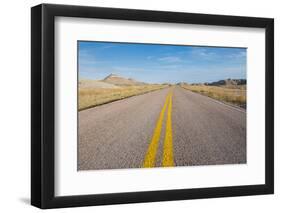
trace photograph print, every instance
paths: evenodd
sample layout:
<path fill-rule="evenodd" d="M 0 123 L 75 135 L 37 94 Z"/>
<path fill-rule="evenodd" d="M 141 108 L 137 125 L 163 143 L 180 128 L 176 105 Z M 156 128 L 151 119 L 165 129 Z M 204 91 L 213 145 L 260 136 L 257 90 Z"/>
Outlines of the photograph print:
<path fill-rule="evenodd" d="M 240 47 L 221 47 L 162 44 L 127 43 L 91 41 L 77 41 L 77 48 L 78 62 L 77 66 L 78 72 L 78 158 L 77 167 L 78 171 L 93 170 L 157 168 L 161 167 L 198 166 L 239 164 L 247 164 L 246 145 L 247 71 L 247 49 Z"/>

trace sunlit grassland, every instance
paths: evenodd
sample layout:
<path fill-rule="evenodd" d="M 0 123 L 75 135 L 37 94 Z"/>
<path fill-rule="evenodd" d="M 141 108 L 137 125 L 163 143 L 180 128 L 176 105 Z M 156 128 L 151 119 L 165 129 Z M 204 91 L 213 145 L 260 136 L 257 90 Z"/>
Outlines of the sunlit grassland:
<path fill-rule="evenodd" d="M 207 96 L 221 101 L 230 103 L 241 107 L 246 108 L 246 85 L 225 86 L 216 86 L 196 85 L 182 85 L 182 87 L 193 92 L 196 92 Z"/>
<path fill-rule="evenodd" d="M 157 90 L 162 89 L 168 85 L 160 85 L 154 84 L 156 85 L 150 84 L 152 85 L 131 86 L 126 86 L 119 88 L 79 88 L 79 111 L 85 109 L 103 104 L 122 99 L 133 96 L 138 95 Z"/>

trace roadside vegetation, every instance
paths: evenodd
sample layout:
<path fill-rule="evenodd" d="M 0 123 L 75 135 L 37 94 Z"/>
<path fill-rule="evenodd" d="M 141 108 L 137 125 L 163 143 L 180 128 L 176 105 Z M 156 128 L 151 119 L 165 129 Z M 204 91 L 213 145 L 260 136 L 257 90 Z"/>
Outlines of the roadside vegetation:
<path fill-rule="evenodd" d="M 130 86 L 125 86 L 117 88 L 79 88 L 79 111 L 96 106 L 114 101 L 137 95 L 143 94 L 149 92 L 165 88 L 168 85 L 151 84 L 150 85 Z"/>
<path fill-rule="evenodd" d="M 182 87 L 193 92 L 199 93 L 218 100 L 236 105 L 243 108 L 246 108 L 246 85 L 234 85 L 216 86 L 196 85 L 192 85 L 184 84 L 180 86 Z"/>

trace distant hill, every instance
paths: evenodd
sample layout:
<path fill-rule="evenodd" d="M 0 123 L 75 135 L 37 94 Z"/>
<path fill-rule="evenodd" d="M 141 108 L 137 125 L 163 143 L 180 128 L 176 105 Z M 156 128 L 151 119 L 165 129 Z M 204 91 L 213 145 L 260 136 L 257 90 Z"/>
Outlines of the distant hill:
<path fill-rule="evenodd" d="M 91 80 L 85 79 L 83 80 L 79 80 L 79 88 L 119 88 L 119 87 L 113 84 L 108 83 L 96 80 Z"/>
<path fill-rule="evenodd" d="M 247 79 L 224 79 L 226 80 L 221 80 L 214 82 L 209 83 L 205 83 L 205 85 L 216 86 L 229 86 L 244 85 L 247 83 L 246 80 Z"/>
<path fill-rule="evenodd" d="M 146 83 L 136 81 L 136 80 L 130 78 L 126 78 L 121 76 L 119 76 L 115 74 L 110 74 L 110 75 L 103 79 L 102 82 L 104 82 L 112 84 L 119 86 L 126 86 L 139 85 L 143 85 Z"/>

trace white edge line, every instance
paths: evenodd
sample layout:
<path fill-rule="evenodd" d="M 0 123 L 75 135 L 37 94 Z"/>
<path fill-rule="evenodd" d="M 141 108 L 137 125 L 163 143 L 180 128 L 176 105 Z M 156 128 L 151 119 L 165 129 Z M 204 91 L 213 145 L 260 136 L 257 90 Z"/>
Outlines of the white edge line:
<path fill-rule="evenodd" d="M 241 110 L 239 106 L 239 108 L 230 104 L 223 102 L 217 100 L 205 95 L 198 93 L 192 91 L 184 88 L 182 86 L 181 88 L 183 89 L 193 93 L 196 94 L 200 95 L 209 99 L 212 100 L 212 101 L 217 103 L 228 107 L 237 111 L 244 113 L 246 113 L 246 110 L 242 109 Z"/>

